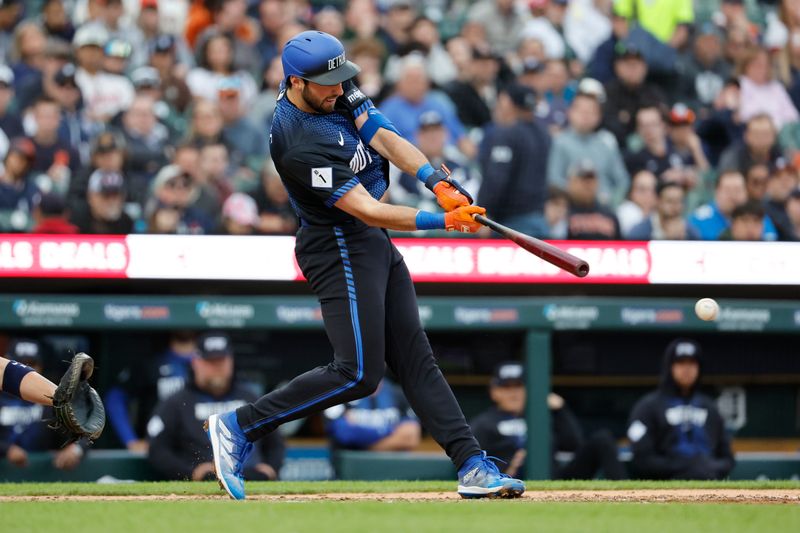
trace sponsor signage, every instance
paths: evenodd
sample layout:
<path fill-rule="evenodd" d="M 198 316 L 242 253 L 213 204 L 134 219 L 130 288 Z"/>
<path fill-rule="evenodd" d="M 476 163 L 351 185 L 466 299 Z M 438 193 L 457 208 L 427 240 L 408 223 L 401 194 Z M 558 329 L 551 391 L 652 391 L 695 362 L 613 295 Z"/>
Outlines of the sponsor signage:
<path fill-rule="evenodd" d="M 684 322 L 684 313 L 682 309 L 674 308 L 665 308 L 661 309 L 645 307 L 622 307 L 620 310 L 620 318 L 623 323 L 635 326 L 640 325 L 661 325 L 680 324 Z"/>
<path fill-rule="evenodd" d="M 458 323 L 467 325 L 476 324 L 513 324 L 518 323 L 520 319 L 518 308 L 497 308 L 456 306 L 453 311 L 454 315 L 454 320 Z"/>
<path fill-rule="evenodd" d="M 195 306 L 196 314 L 206 322 L 209 327 L 242 327 L 249 321 L 255 317 L 255 306 L 251 304 L 243 303 L 215 302 L 209 301 L 199 301 Z"/>
<path fill-rule="evenodd" d="M 620 241 L 552 241 L 554 245 L 588 261 L 592 270 L 586 278 L 577 278 L 540 259 L 508 241 L 499 239 L 442 239 L 396 238 L 394 242 L 403 255 L 415 282 L 460 283 L 677 284 L 800 285 L 800 243 L 673 241 L 632 242 Z M 100 236 L 0 235 L 0 277 L 81 278 L 99 278 L 217 280 L 304 281 L 294 257 L 294 238 L 289 236 L 257 236 L 251 237 L 152 235 Z"/>
<path fill-rule="evenodd" d="M 51 301 L 31 299 L 15 299 L 12 304 L 12 311 L 14 315 L 18 317 L 22 325 L 29 326 L 71 326 L 75 320 L 79 318 L 81 313 L 80 303 L 63 301 Z"/>
<path fill-rule="evenodd" d="M 105 304 L 103 307 L 103 314 L 106 319 L 116 323 L 143 321 L 162 321 L 169 320 L 171 316 L 169 305 L 150 305 L 128 304 L 119 303 L 121 304 Z"/>
<path fill-rule="evenodd" d="M 724 331 L 762 331 L 770 321 L 771 317 L 771 313 L 770 309 L 764 308 L 746 308 L 742 307 L 722 306 L 716 322 L 718 329 Z"/>
<path fill-rule="evenodd" d="M 544 306 L 543 310 L 543 314 L 546 320 L 551 323 L 554 329 L 587 329 L 600 318 L 600 311 L 597 306 L 587 305 L 571 305 L 549 304 Z"/>
<path fill-rule="evenodd" d="M 321 308 L 318 306 L 302 306 L 280 305 L 276 307 L 276 316 L 279 322 L 288 324 L 307 323 L 312 323 L 316 324 L 322 322 Z"/>

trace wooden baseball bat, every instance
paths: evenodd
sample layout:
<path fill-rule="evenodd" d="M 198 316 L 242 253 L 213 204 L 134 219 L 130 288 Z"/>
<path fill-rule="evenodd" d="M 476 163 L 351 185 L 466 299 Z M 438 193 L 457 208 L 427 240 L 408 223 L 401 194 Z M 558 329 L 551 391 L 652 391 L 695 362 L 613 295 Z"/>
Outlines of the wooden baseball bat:
<path fill-rule="evenodd" d="M 550 244 L 502 225 L 482 215 L 474 215 L 473 219 L 498 233 L 534 255 L 580 278 L 587 276 L 590 268 L 587 262 Z"/>

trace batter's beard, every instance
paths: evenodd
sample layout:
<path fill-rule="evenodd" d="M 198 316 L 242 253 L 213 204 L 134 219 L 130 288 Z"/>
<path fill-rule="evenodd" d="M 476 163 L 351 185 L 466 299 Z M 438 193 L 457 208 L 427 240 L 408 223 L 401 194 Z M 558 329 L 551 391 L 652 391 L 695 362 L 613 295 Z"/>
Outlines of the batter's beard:
<path fill-rule="evenodd" d="M 301 95 L 306 104 L 312 109 L 318 113 L 323 114 L 327 114 L 333 112 L 333 105 L 328 109 L 324 107 L 324 99 L 319 100 L 315 100 L 314 98 L 308 89 L 308 84 L 306 83 L 303 87 Z"/>

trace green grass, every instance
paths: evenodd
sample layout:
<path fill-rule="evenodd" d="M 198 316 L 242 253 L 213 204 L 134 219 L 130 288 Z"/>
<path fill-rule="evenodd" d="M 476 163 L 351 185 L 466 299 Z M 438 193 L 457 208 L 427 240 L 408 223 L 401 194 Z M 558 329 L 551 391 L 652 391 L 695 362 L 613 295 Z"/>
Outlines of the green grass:
<path fill-rule="evenodd" d="M 140 482 L 136 483 L 106 484 L 86 483 L 0 483 L 0 496 L 34 495 L 38 496 L 55 495 L 208 495 L 221 494 L 217 482 Z M 251 482 L 247 484 L 248 494 L 303 494 L 345 492 L 383 493 L 390 492 L 419 492 L 454 491 L 457 484 L 453 481 L 383 481 L 379 482 L 339 481 L 319 482 Z M 526 481 L 527 490 L 600 490 L 693 488 L 702 489 L 728 488 L 733 489 L 800 489 L 800 481 L 714 481 L 710 482 L 690 481 L 611 481 L 594 480 L 590 481 Z"/>
<path fill-rule="evenodd" d="M 369 532 L 392 533 L 456 532 L 461 533 L 494 531 L 525 532 L 533 531 L 560 532 L 682 532 L 797 532 L 800 525 L 800 507 L 788 505 L 717 505 L 550 503 L 535 503 L 512 501 L 396 502 L 392 503 L 375 501 L 280 503 L 271 502 L 195 501 L 160 502 L 46 502 L 2 502 L 3 531 L 47 532 L 78 531 L 82 533 L 139 532 L 239 533 L 249 531 L 352 533 Z"/>
<path fill-rule="evenodd" d="M 222 498 L 209 500 L 87 501 L 0 501 L 2 531 L 27 533 L 77 531 L 82 533 L 137 532 L 243 533 L 249 531 L 291 533 L 406 533 L 464 533 L 494 531 L 525 532 L 659 532 L 702 533 L 778 532 L 800 531 L 800 505 L 637 503 L 540 503 L 516 500 L 389 501 L 256 501 L 236 502 Z M 190 483 L 162 482 L 106 485 L 90 483 L 52 483 L 0 484 L 0 496 L 115 495 L 223 495 L 215 483 Z M 349 492 L 399 492 L 454 491 L 454 481 L 412 482 L 335 482 L 300 482 L 248 483 L 249 494 L 287 494 Z M 592 481 L 548 482 L 528 482 L 528 490 L 676 488 L 800 489 L 800 482 L 783 481 L 687 482 Z"/>

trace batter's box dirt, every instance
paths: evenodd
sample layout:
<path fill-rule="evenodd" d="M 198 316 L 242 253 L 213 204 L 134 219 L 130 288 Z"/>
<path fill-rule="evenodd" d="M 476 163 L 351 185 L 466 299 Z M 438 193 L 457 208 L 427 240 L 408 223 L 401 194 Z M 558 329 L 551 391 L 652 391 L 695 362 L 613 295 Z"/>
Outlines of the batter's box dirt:
<path fill-rule="evenodd" d="M 738 489 L 640 489 L 635 490 L 547 490 L 526 492 L 517 502 L 623 502 L 648 503 L 735 503 L 758 504 L 800 504 L 800 489 L 768 489 L 760 490 Z M 267 495 L 259 494 L 248 496 L 249 501 L 270 502 L 356 501 L 416 502 L 427 501 L 462 501 L 466 504 L 476 503 L 476 500 L 463 500 L 454 492 L 405 492 L 401 493 L 334 493 Z M 172 494 L 168 495 L 85 495 L 31 496 L 0 496 L 0 502 L 25 501 L 179 501 L 202 500 L 226 500 L 226 495 L 190 495 Z"/>

